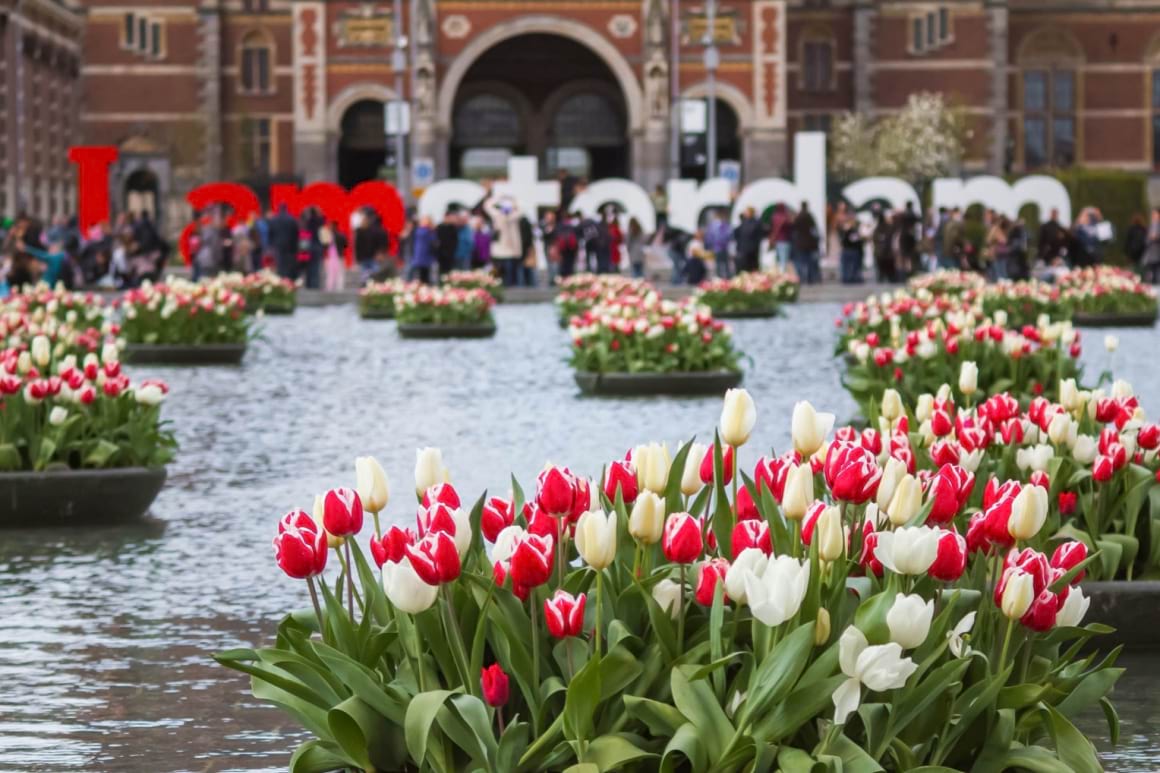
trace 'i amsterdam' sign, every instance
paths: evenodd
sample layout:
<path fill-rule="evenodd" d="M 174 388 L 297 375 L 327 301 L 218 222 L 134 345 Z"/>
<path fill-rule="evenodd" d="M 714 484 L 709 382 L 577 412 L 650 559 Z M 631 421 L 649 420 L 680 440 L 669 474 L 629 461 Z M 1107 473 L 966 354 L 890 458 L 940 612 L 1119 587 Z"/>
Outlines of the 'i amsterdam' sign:
<path fill-rule="evenodd" d="M 749 182 L 734 197 L 729 180 L 717 178 L 700 183 L 690 180 L 672 180 L 667 183 L 668 223 L 685 231 L 695 231 L 700 213 L 707 208 L 731 207 L 734 221 L 750 206 L 760 212 L 780 202 L 796 207 L 804 201 L 820 220 L 825 212 L 827 169 L 824 133 L 795 134 L 794 179 L 766 178 Z M 1071 206 L 1067 189 L 1053 177 L 1035 174 L 1010 183 L 996 176 L 935 179 L 932 188 L 933 207 L 964 208 L 978 203 L 1014 219 L 1023 206 L 1036 205 L 1043 214 L 1055 208 L 1063 225 L 1070 224 Z M 368 206 L 378 211 L 388 232 L 399 233 L 404 225 L 404 203 L 395 189 L 387 183 L 372 180 L 348 191 L 333 183 L 313 183 L 306 186 L 276 185 L 269 190 L 272 207 L 284 204 L 295 214 L 313 204 L 345 230 L 355 209 Z M 117 159 L 117 149 L 110 147 L 77 147 L 70 149 L 70 160 L 78 164 L 82 229 L 109 219 L 108 167 Z M 656 229 L 656 215 L 648 192 L 632 180 L 604 179 L 590 183 L 571 202 L 569 209 L 592 217 L 610 202 L 637 219 L 648 233 Z M 525 214 L 560 207 L 560 182 L 539 180 L 537 159 L 517 156 L 508 162 L 508 178 L 493 185 L 495 195 L 511 197 Z M 872 177 L 856 181 L 842 188 L 842 197 L 857 209 L 877 200 L 899 209 L 909 203 L 921 213 L 921 199 L 912 185 L 897 177 Z M 195 211 L 221 204 L 229 208 L 235 221 L 262 212 L 256 192 L 242 184 L 217 182 L 197 187 L 186 198 Z M 473 206 L 485 196 L 485 189 L 474 181 L 449 179 L 430 185 L 418 201 L 419 213 L 439 219 L 451 204 Z"/>

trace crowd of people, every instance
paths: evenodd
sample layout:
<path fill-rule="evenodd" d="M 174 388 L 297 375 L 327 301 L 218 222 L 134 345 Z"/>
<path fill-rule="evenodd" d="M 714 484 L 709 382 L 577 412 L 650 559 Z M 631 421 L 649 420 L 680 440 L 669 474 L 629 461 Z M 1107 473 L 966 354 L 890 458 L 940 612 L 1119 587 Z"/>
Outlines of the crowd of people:
<path fill-rule="evenodd" d="M 764 268 L 793 269 L 804 284 L 818 283 L 831 270 L 842 283 L 898 283 L 917 273 L 950 267 L 982 273 L 992 280 L 1017 279 L 1099 264 L 1115 238 L 1113 228 L 1096 207 L 1085 207 L 1067 228 L 1053 209 L 1031 242 L 1028 224 L 988 209 L 973 221 L 959 208 L 940 208 L 924 221 L 911 204 L 895 211 L 875 205 L 859 213 L 841 202 L 827 212 L 823 231 L 805 201 L 796 210 L 782 203 L 761 214 L 750 207 L 732 224 L 728 208 L 712 208 L 703 215 L 701 227 L 690 233 L 667 224 L 665 192 L 659 185 L 653 196 L 657 228 L 649 234 L 636 217 L 626 217 L 611 204 L 592 216 L 569 206 L 586 182 L 561 173 L 562 207 L 540 213 L 524 213 L 515 199 L 484 183 L 486 195 L 472 207 L 450 206 L 439 221 L 409 212 L 402 233 L 392 236 L 372 207 L 355 210 L 345 230 L 313 206 L 294 216 L 283 206 L 235 223 L 220 208 L 198 213 L 188 244 L 194 279 L 229 271 L 252 272 L 265 268 L 315 289 L 341 290 L 346 282 L 348 245 L 362 282 L 402 276 L 430 284 L 454 270 L 488 269 L 507 285 L 531 287 L 579 272 L 617 273 L 687 284 Z M 74 219 L 56 218 L 47 224 L 23 214 L 0 227 L 0 288 L 44 281 L 69 287 L 132 287 L 159 278 L 173 251 L 147 213 L 120 214 L 112 225 L 97 225 L 82 234 Z M 1148 281 L 1160 283 L 1160 208 L 1147 219 L 1137 214 L 1123 236 L 1123 252 Z"/>

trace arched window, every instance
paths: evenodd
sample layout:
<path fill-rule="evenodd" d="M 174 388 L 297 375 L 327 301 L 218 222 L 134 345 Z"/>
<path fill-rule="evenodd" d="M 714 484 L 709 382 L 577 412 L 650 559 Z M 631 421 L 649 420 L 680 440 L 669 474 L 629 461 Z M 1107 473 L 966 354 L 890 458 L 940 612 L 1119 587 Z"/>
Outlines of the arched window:
<path fill-rule="evenodd" d="M 241 77 L 240 84 L 242 92 L 251 93 L 267 93 L 271 91 L 271 73 L 272 47 L 268 39 L 262 32 L 250 32 L 243 39 L 241 49 Z"/>
<path fill-rule="evenodd" d="M 1069 33 L 1053 30 L 1040 30 L 1028 37 L 1021 46 L 1019 64 L 1021 69 L 1020 94 L 1022 117 L 1022 157 L 1025 168 L 1071 166 L 1080 157 L 1077 114 L 1079 102 L 1077 69 L 1083 60 L 1082 48 Z"/>
<path fill-rule="evenodd" d="M 523 144 L 522 133 L 518 111 L 510 101 L 498 95 L 486 93 L 482 93 L 469 98 L 460 104 L 455 111 L 454 128 L 458 143 L 464 146 L 504 147 L 513 148 Z"/>
<path fill-rule="evenodd" d="M 800 51 L 800 87 L 802 91 L 815 93 L 831 91 L 835 87 L 834 74 L 834 43 L 831 37 L 809 36 L 802 40 Z"/>
<path fill-rule="evenodd" d="M 623 144 L 625 136 L 625 127 L 619 111 L 602 94 L 580 93 L 569 97 L 561 103 L 553 118 L 552 136 L 558 146 L 606 146 Z"/>

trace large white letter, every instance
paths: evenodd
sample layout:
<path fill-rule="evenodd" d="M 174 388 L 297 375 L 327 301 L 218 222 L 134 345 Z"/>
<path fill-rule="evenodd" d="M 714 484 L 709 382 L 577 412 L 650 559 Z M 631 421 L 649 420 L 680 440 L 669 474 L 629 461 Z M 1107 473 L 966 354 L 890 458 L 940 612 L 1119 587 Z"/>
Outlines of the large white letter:
<path fill-rule="evenodd" d="M 826 134 L 818 132 L 800 132 L 795 134 L 794 183 L 780 178 L 770 178 L 759 180 L 745 186 L 735 202 L 732 219 L 737 220 L 745 209 L 752 207 L 759 213 L 778 203 L 784 203 L 793 209 L 798 209 L 803 201 L 807 202 L 820 232 L 826 234 L 825 210 L 826 206 Z"/>
<path fill-rule="evenodd" d="M 1020 179 L 1013 186 L 998 176 L 979 176 L 964 180 L 952 178 L 936 179 L 933 184 L 932 201 L 934 207 L 960 208 L 965 209 L 977 203 L 1014 219 L 1024 205 L 1033 204 L 1038 207 L 1041 220 L 1045 220 L 1048 213 L 1053 209 L 1058 209 L 1060 224 L 1066 227 L 1071 223 L 1071 204 L 1069 195 L 1064 185 L 1054 178 L 1042 175 L 1035 175 Z"/>
<path fill-rule="evenodd" d="M 694 180 L 670 180 L 667 186 L 668 212 L 668 222 L 670 226 L 692 234 L 697 229 L 701 212 L 710 207 L 729 207 L 732 194 L 732 186 L 727 179 L 718 177 L 710 179 L 699 185 Z"/>
<path fill-rule="evenodd" d="M 459 179 L 447 179 L 435 183 L 427 188 L 418 201 L 418 215 L 427 216 L 438 222 L 442 219 L 448 207 L 453 204 L 469 209 L 477 205 L 486 193 L 485 189 L 476 182 Z"/>
<path fill-rule="evenodd" d="M 508 159 L 508 179 L 504 181 L 497 181 L 492 188 L 497 196 L 511 196 L 516 202 L 521 212 L 533 222 L 537 220 L 540 207 L 557 208 L 560 203 L 560 183 L 556 180 L 540 182 L 538 174 L 538 161 L 536 157 L 519 156 Z"/>
<path fill-rule="evenodd" d="M 843 188 L 842 195 L 856 211 L 874 200 L 883 200 L 887 202 L 890 209 L 903 210 L 908 202 L 913 206 L 914 211 L 921 216 L 921 201 L 913 186 L 899 178 L 889 177 L 868 177 L 852 183 Z"/>
<path fill-rule="evenodd" d="M 592 218 L 598 217 L 600 208 L 609 203 L 615 204 L 625 211 L 621 219 L 622 228 L 626 227 L 628 217 L 637 219 L 645 233 L 653 233 L 656 229 L 655 209 L 647 192 L 639 185 L 629 180 L 617 178 L 602 179 L 590 184 L 571 201 L 570 210 Z"/>

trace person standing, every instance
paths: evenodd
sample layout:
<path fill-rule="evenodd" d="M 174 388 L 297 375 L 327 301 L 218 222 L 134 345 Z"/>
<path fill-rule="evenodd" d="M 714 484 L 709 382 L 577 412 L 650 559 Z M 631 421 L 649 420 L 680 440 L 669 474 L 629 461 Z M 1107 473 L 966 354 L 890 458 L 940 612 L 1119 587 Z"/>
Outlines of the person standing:
<path fill-rule="evenodd" d="M 837 224 L 836 228 L 841 250 L 839 259 L 840 281 L 845 284 L 860 284 L 863 280 L 862 273 L 863 243 L 859 221 L 853 212 L 848 209 L 843 209 Z"/>
<path fill-rule="evenodd" d="M 491 265 L 491 256 L 492 234 L 486 220 L 481 216 L 477 215 L 472 217 L 472 229 L 473 249 L 471 263 L 473 269 L 483 268 Z"/>
<path fill-rule="evenodd" d="M 811 284 L 820 282 L 819 249 L 819 230 L 806 201 L 802 201 L 800 209 L 792 224 L 792 246 L 791 259 L 802 283 Z"/>
<path fill-rule="evenodd" d="M 985 249 L 988 265 L 988 277 L 995 282 L 1008 278 L 1008 235 L 1009 223 L 1004 215 L 993 216 L 990 228 L 986 236 Z"/>
<path fill-rule="evenodd" d="M 903 277 L 909 276 L 918 267 L 918 248 L 920 219 L 914 209 L 912 201 L 908 200 L 899 218 L 899 256 L 898 269 Z"/>
<path fill-rule="evenodd" d="M 633 217 L 629 220 L 626 244 L 626 249 L 633 277 L 638 278 L 644 278 L 645 252 L 646 237 L 643 228 L 637 218 Z"/>
<path fill-rule="evenodd" d="M 432 228 L 431 219 L 423 215 L 419 220 L 412 234 L 412 255 L 407 278 L 429 285 L 433 283 L 432 269 L 437 263 L 442 274 L 445 257 L 442 252 L 444 246 L 442 241 L 444 237 L 440 232 L 447 220 L 436 228 Z"/>
<path fill-rule="evenodd" d="M 471 226 L 469 214 L 465 211 L 459 211 L 457 220 L 458 238 L 455 254 L 455 266 L 463 271 L 475 268 L 473 264 L 474 244 L 474 232 Z"/>
<path fill-rule="evenodd" d="M 445 276 L 457 267 L 456 257 L 459 250 L 460 228 L 460 219 L 458 209 L 453 206 L 446 210 L 443 220 L 434 230 L 434 253 L 440 275 Z M 420 229 L 425 220 L 430 231 L 430 218 L 423 218 L 420 222 Z M 427 268 L 428 278 L 422 281 L 429 284 L 430 263 Z"/>
<path fill-rule="evenodd" d="M 570 277 L 576 272 L 576 264 L 580 246 L 579 233 L 579 215 L 573 214 L 557 225 L 554 232 L 556 248 L 560 258 L 560 269 L 559 273 L 561 277 Z"/>
<path fill-rule="evenodd" d="M 619 273 L 622 249 L 625 241 L 615 209 L 610 206 L 605 214 L 605 223 L 608 230 L 609 252 L 609 258 L 610 270 L 614 273 Z"/>
<path fill-rule="evenodd" d="M 768 235 L 764 223 L 757 217 L 754 207 L 748 207 L 742 214 L 740 224 L 733 230 L 733 236 L 736 246 L 738 272 L 751 271 L 758 271 L 760 267 L 761 244 Z"/>
<path fill-rule="evenodd" d="M 1059 213 L 1057 209 L 1051 209 L 1048 220 L 1041 224 L 1038 234 L 1037 258 L 1047 266 L 1051 266 L 1057 258 L 1064 257 L 1067 250 L 1068 236 L 1067 232 L 1059 222 Z"/>
<path fill-rule="evenodd" d="M 509 195 L 496 199 L 489 194 L 483 204 L 484 211 L 490 218 L 494 235 L 491 246 L 491 259 L 499 266 L 504 285 L 510 287 L 518 284 L 520 262 L 523 256 L 520 232 L 520 219 L 522 215 L 515 201 Z"/>
<path fill-rule="evenodd" d="M 1030 278 L 1030 267 L 1028 261 L 1028 241 L 1026 224 L 1022 218 L 1017 218 L 1011 226 L 1007 235 L 1007 243 L 1008 277 L 1013 280 L 1026 280 Z"/>
<path fill-rule="evenodd" d="M 731 278 L 734 273 L 730 253 L 730 246 L 732 235 L 726 218 L 720 210 L 715 210 L 711 213 L 709 222 L 704 232 L 704 240 L 706 248 L 713 252 L 718 276 L 722 278 Z"/>
<path fill-rule="evenodd" d="M 1147 229 L 1143 214 L 1135 213 L 1132 217 L 1130 225 L 1125 231 L 1124 242 L 1124 253 L 1132 264 L 1139 268 L 1147 246 Z"/>
<path fill-rule="evenodd" d="M 894 228 L 892 212 L 883 209 L 878 215 L 878 219 L 873 234 L 874 260 L 878 282 L 892 283 L 896 281 L 896 264 L 893 244 Z"/>
<path fill-rule="evenodd" d="M 778 203 L 774 209 L 770 228 L 779 270 L 785 271 L 790 260 L 792 248 L 792 233 L 793 217 L 784 203 Z"/>

